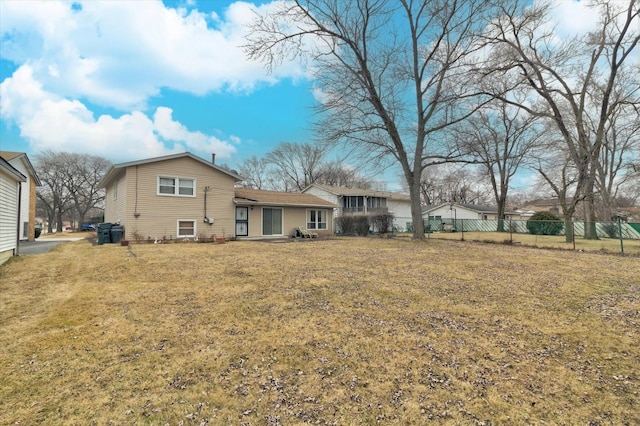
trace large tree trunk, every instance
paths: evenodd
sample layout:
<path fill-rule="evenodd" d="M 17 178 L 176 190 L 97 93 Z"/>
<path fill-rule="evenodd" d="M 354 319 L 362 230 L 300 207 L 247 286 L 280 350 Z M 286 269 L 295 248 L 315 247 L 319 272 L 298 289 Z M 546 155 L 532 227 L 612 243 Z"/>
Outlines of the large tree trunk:
<path fill-rule="evenodd" d="M 596 220 L 597 220 L 595 208 L 594 185 L 594 181 L 592 177 L 589 181 L 585 192 L 588 194 L 583 203 L 584 215 L 584 239 L 598 239 L 597 233 Z"/>
<path fill-rule="evenodd" d="M 566 215 L 565 213 L 564 217 L 565 235 L 565 241 L 568 243 L 572 243 L 574 239 L 574 235 L 573 222 L 571 215 Z"/>
<path fill-rule="evenodd" d="M 424 240 L 424 223 L 422 215 L 422 209 L 420 195 L 420 173 L 414 173 L 414 176 L 418 176 L 417 183 L 415 178 L 407 179 L 409 186 L 411 201 L 411 209 L 413 228 L 413 240 Z"/>
<path fill-rule="evenodd" d="M 497 228 L 497 232 L 504 232 L 505 211 L 506 197 L 502 196 L 501 195 L 497 201 L 497 215 L 498 221 Z"/>

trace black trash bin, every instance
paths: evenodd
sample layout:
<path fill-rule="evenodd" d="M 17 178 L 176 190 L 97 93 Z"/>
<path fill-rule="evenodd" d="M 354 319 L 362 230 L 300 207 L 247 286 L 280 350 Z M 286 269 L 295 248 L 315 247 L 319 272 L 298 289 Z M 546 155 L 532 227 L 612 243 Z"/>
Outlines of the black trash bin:
<path fill-rule="evenodd" d="M 122 238 L 124 234 L 124 227 L 119 225 L 115 225 L 113 226 L 112 226 L 110 231 L 111 235 L 111 242 L 114 243 L 119 243 Z"/>
<path fill-rule="evenodd" d="M 99 224 L 98 225 L 97 231 L 98 239 L 98 245 L 102 245 L 107 243 L 111 243 L 111 229 L 113 225 L 110 223 L 101 223 Z"/>

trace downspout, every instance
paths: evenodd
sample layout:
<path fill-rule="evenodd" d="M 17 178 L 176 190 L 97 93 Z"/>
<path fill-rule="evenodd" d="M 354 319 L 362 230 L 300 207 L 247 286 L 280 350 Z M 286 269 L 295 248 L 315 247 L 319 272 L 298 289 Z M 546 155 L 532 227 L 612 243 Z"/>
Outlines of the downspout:
<path fill-rule="evenodd" d="M 210 187 L 209 186 L 205 186 L 204 189 L 204 221 L 209 224 L 209 220 L 207 214 L 207 193 L 210 189 Z"/>

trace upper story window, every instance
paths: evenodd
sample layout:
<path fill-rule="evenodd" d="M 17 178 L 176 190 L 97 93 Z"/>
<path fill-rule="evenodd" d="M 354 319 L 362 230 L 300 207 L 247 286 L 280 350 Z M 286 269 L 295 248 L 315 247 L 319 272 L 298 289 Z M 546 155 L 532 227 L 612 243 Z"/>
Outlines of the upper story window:
<path fill-rule="evenodd" d="M 196 179 L 160 176 L 158 179 L 158 195 L 186 196 L 191 197 L 195 196 L 195 180 Z"/>

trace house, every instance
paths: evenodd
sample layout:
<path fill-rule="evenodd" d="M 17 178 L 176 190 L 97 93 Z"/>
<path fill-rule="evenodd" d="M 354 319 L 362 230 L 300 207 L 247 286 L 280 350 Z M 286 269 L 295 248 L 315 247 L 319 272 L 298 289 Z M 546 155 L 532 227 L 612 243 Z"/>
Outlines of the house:
<path fill-rule="evenodd" d="M 449 203 L 446 203 L 435 206 L 430 206 L 422 210 L 424 219 L 433 220 L 445 220 L 447 221 L 465 219 L 484 220 L 498 220 L 498 214 L 497 207 L 493 206 L 472 205 L 468 204 Z M 513 218 L 514 219 L 519 219 L 520 215 L 514 212 L 505 211 L 505 219 Z"/>
<path fill-rule="evenodd" d="M 18 152 L 0 151 L 0 157 L 6 161 L 14 168 L 26 177 L 26 181 L 21 184 L 20 215 L 20 240 L 26 240 L 33 241 L 35 237 L 36 213 L 36 187 L 42 185 L 26 153 Z"/>
<path fill-rule="evenodd" d="M 311 184 L 301 192 L 307 194 L 311 194 L 338 206 L 334 213 L 334 220 L 341 215 L 349 214 L 360 215 L 393 214 L 394 218 L 393 227 L 400 232 L 410 229 L 412 223 L 411 212 L 411 199 L 409 195 L 400 193 L 334 186 L 318 184 Z"/>
<path fill-rule="evenodd" d="M 297 227 L 310 228 L 329 234 L 333 232 L 332 223 L 324 219 L 332 213 L 334 205 L 311 195 L 241 189 L 234 186 L 243 179 L 234 172 L 218 166 L 191 153 L 182 153 L 112 165 L 98 185 L 106 189 L 105 210 L 105 222 L 120 224 L 124 229 L 123 240 L 188 239 L 209 238 L 213 235 L 220 236 L 253 239 L 289 237 Z"/>
<path fill-rule="evenodd" d="M 536 212 L 544 211 L 548 211 L 561 218 L 563 214 L 563 209 L 558 197 L 550 197 L 548 198 L 543 198 L 537 199 L 530 201 L 525 202 L 521 208 L 524 210 Z M 572 199 L 568 197 L 567 202 L 571 203 Z"/>
<path fill-rule="evenodd" d="M 27 177 L 11 165 L 4 158 L 0 157 L 0 204 L 3 208 L 0 208 L 0 264 L 17 254 L 19 237 L 20 221 L 20 206 L 22 183 L 27 182 Z"/>

